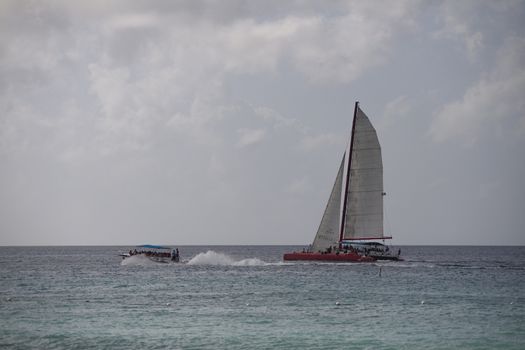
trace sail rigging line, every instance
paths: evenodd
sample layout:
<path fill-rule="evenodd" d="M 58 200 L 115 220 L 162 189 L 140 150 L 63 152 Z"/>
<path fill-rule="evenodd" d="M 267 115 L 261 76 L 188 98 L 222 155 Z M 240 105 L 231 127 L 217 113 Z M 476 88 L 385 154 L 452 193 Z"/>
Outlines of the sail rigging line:
<path fill-rule="evenodd" d="M 373 170 L 382 169 L 379 167 L 371 167 L 367 168 L 361 168 L 358 170 Z"/>
<path fill-rule="evenodd" d="M 357 241 L 374 240 L 380 240 L 391 239 L 394 237 L 390 236 L 383 236 L 379 238 L 377 237 L 360 237 L 350 238 L 346 238 L 342 241 Z"/>
<path fill-rule="evenodd" d="M 350 179 L 350 173 L 352 157 L 352 152 L 354 139 L 355 127 L 357 116 L 357 110 L 359 102 L 356 100 L 355 104 L 353 120 L 352 125 L 351 137 L 349 150 L 348 155 L 348 161 L 347 172 L 345 178 L 345 185 L 343 205 L 342 215 L 341 219 L 340 234 L 339 242 L 343 241 L 344 234 L 346 215 L 346 211 L 348 195 L 348 190 Z"/>
<path fill-rule="evenodd" d="M 388 231 L 391 235 L 392 233 L 390 222 L 387 214 L 388 202 L 389 201 L 383 201 L 384 205 L 384 215 L 386 223 L 387 229 L 387 233 Z M 386 193 L 384 191 L 383 197 L 387 196 L 386 195 Z"/>
<path fill-rule="evenodd" d="M 354 215 L 357 216 L 374 216 L 381 213 L 376 212 L 376 213 L 371 212 L 373 213 L 358 214 Z"/>
<path fill-rule="evenodd" d="M 360 193 L 373 192 L 377 192 L 377 190 L 355 190 L 351 192 L 356 193 Z"/>

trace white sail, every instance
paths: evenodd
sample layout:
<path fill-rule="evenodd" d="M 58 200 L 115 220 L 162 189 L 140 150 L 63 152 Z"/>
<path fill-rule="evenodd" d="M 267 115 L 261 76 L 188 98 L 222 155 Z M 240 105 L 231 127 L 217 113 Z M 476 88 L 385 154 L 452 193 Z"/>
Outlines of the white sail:
<path fill-rule="evenodd" d="M 327 249 L 328 247 L 336 245 L 339 241 L 340 215 L 341 196 L 344 162 L 345 156 L 343 156 L 340 167 L 325 210 L 311 249 L 314 252 L 323 251 Z"/>
<path fill-rule="evenodd" d="M 376 132 L 368 118 L 356 104 L 356 110 L 352 140 L 349 178 L 348 191 L 346 197 L 346 210 L 344 224 L 343 239 L 376 238 L 383 238 L 383 171 L 381 149 Z"/>

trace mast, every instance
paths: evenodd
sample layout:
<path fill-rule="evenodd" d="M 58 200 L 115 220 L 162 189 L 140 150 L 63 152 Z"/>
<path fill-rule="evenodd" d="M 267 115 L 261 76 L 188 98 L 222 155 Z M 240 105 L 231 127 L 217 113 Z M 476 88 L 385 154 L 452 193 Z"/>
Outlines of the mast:
<path fill-rule="evenodd" d="M 352 125 L 350 145 L 347 155 L 348 161 L 347 172 L 345 177 L 344 188 L 344 193 L 343 208 L 341 218 L 340 233 L 339 242 L 343 241 L 344 234 L 344 230 L 346 218 L 346 213 L 348 194 L 348 190 L 350 179 L 350 171 L 351 167 L 352 151 L 354 139 L 354 135 L 357 112 L 359 101 L 355 101 L 354 115 Z"/>

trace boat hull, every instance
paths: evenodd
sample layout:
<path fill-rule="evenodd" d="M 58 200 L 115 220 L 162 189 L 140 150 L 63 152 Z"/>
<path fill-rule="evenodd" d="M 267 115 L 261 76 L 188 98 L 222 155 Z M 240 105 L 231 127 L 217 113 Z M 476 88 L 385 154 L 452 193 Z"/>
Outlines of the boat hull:
<path fill-rule="evenodd" d="M 130 254 L 119 254 L 119 256 L 121 256 L 123 260 L 131 258 L 136 256 L 146 258 L 151 261 L 157 263 L 179 263 L 180 261 L 178 257 L 157 256 L 153 256 L 140 253 L 141 254 L 128 255 Z"/>
<path fill-rule="evenodd" d="M 364 256 L 354 253 L 328 253 L 298 252 L 294 252 L 292 253 L 285 253 L 282 260 L 289 261 L 314 261 L 337 262 L 373 262 L 377 260 L 374 257 Z"/>

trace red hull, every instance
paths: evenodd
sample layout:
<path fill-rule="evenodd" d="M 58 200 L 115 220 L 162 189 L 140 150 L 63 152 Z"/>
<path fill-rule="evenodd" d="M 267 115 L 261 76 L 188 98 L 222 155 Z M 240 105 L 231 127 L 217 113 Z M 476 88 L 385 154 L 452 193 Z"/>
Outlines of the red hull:
<path fill-rule="evenodd" d="M 362 256 L 355 253 L 309 253 L 296 252 L 292 253 L 285 253 L 283 257 L 284 261 L 317 261 L 340 262 L 373 262 L 377 259 L 370 257 L 366 256 Z"/>

